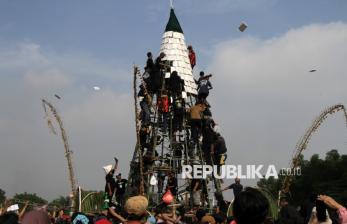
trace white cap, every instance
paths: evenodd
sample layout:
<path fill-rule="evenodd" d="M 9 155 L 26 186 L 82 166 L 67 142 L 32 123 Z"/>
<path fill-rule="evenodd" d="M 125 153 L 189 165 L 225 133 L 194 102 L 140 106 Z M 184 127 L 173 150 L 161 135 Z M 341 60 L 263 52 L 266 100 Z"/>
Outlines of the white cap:
<path fill-rule="evenodd" d="M 106 174 L 107 174 L 113 169 L 113 165 L 106 165 L 108 166 L 104 166 L 103 168 Z"/>
<path fill-rule="evenodd" d="M 16 211 L 20 210 L 19 209 L 19 208 L 18 204 L 13 204 L 15 205 L 12 205 L 7 208 L 7 212 Z"/>

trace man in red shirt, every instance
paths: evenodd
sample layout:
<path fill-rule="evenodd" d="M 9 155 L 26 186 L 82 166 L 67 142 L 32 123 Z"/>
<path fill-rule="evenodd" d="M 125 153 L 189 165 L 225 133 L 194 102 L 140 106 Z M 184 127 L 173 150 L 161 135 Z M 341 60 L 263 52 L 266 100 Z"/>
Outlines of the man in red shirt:
<path fill-rule="evenodd" d="M 188 49 L 188 54 L 190 61 L 190 62 L 192 69 L 193 69 L 196 64 L 196 56 L 194 51 L 191 45 L 189 45 L 187 49 Z"/>
<path fill-rule="evenodd" d="M 158 99 L 157 106 L 158 104 L 158 109 L 160 113 L 162 116 L 162 120 L 163 124 L 162 129 L 161 131 L 165 134 L 168 128 L 168 124 L 169 106 L 169 99 L 166 90 L 163 90 L 161 95 Z"/>

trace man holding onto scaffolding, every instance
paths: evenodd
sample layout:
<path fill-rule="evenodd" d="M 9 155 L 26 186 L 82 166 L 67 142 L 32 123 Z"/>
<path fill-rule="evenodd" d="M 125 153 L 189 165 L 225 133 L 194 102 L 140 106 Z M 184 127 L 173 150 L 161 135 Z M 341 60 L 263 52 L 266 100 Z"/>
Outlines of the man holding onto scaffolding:
<path fill-rule="evenodd" d="M 127 181 L 126 179 L 122 179 L 121 173 L 119 173 L 116 177 L 117 181 L 116 179 L 115 192 L 117 201 L 120 205 L 120 207 L 123 207 L 124 205 L 125 196 L 125 192 Z"/>

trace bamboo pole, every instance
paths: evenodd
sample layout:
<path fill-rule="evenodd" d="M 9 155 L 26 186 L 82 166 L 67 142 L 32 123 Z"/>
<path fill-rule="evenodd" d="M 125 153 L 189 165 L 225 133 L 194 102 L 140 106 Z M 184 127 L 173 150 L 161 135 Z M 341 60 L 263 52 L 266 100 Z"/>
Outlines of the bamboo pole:
<path fill-rule="evenodd" d="M 47 118 L 47 122 L 50 129 L 53 130 L 53 133 L 56 134 L 53 127 L 52 123 L 48 115 L 48 111 L 46 108 L 47 105 L 48 107 L 55 118 L 59 126 L 61 133 L 61 137 L 63 141 L 65 152 L 65 156 L 67 160 L 68 166 L 69 178 L 71 190 L 72 198 L 73 202 L 74 201 L 76 194 L 76 184 L 75 175 L 73 167 L 72 157 L 71 154 L 72 152 L 69 147 L 68 140 L 65 129 L 64 129 L 62 120 L 57 111 L 55 107 L 49 102 L 42 98 L 42 102 L 45 113 Z"/>

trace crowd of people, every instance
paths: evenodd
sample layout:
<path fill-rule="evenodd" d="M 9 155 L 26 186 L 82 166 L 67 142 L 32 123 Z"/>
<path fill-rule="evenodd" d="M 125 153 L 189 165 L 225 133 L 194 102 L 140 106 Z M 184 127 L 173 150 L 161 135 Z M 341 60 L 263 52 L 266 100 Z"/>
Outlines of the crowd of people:
<path fill-rule="evenodd" d="M 149 203 L 147 198 L 143 196 L 135 196 L 131 197 L 124 203 L 123 208 L 124 212 L 119 214 L 110 208 L 104 209 L 101 213 L 88 214 L 76 212 L 69 216 L 62 209 L 58 212 L 50 212 L 43 208 L 36 208 L 29 211 L 11 211 L 5 207 L 5 211 L 1 211 L 0 220 L 0 224 L 16 224 L 20 223 L 25 224 L 111 224 L 115 223 L 134 224 L 183 224 L 187 223 L 210 224 L 270 224 L 274 223 L 285 224 L 347 224 L 347 212 L 346 208 L 327 195 L 316 195 L 312 204 L 308 207 L 304 206 L 299 210 L 290 205 L 285 197 L 281 198 L 280 203 L 280 210 L 278 220 L 274 220 L 270 210 L 270 205 L 266 196 L 258 189 L 247 187 L 237 194 L 232 205 L 232 216 L 225 213 L 219 206 L 215 206 L 212 211 L 202 208 L 198 208 L 193 211 L 186 211 L 184 207 L 179 204 L 168 204 L 163 202 L 154 207 L 149 207 Z M 306 209 L 305 213 L 300 212 Z"/>

